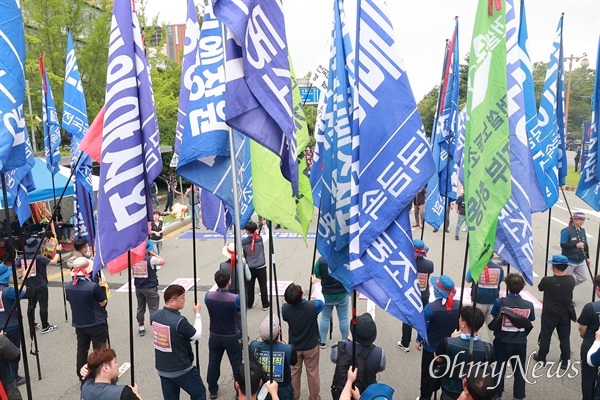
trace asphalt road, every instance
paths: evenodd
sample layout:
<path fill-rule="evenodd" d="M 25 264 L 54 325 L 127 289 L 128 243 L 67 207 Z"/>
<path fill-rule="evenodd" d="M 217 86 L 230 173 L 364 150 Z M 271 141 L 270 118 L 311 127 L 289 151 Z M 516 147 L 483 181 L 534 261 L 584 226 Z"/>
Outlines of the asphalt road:
<path fill-rule="evenodd" d="M 34 399 L 79 399 L 79 384 L 75 372 L 76 335 L 70 324 L 70 309 L 67 303 L 69 322 L 65 322 L 60 274 L 52 279 L 50 287 L 50 323 L 59 324 L 60 330 L 44 335 L 38 334 L 39 355 L 42 380 L 38 380 L 35 356 L 28 355 Z M 385 349 L 387 356 L 387 370 L 379 374 L 379 380 L 396 388 L 396 399 L 414 399 L 419 393 L 420 353 L 413 348 L 409 353 L 401 352 L 397 346 L 401 329 L 399 321 L 376 306 L 374 313 L 378 328 L 377 344 Z M 292 281 L 308 286 L 314 241 L 307 243 L 300 239 L 276 238 L 274 243 L 279 281 Z M 115 290 L 127 282 L 127 273 L 108 277 L 113 293 L 108 305 L 111 344 L 117 353 L 119 364 L 132 363 L 130 352 L 128 324 L 128 294 Z M 135 327 L 133 355 L 134 368 L 129 368 L 121 377 L 121 383 L 130 383 L 132 370 L 144 399 L 161 399 L 160 381 L 154 368 L 154 353 L 151 334 L 139 338 Z M 159 272 L 160 284 L 166 285 L 179 278 L 193 278 L 193 240 L 179 238 L 189 228 L 183 228 L 165 240 L 162 251 L 167 263 Z M 213 284 L 212 277 L 223 257 L 220 253 L 224 242 L 219 239 L 196 240 L 196 262 L 198 278 L 198 299 L 203 300 L 205 293 Z M 556 377 L 550 372 L 526 387 L 529 399 L 550 399 L 577 398 L 580 394 L 580 377 Z M 453 213 L 451 219 L 451 233 L 446 236 L 444 271 L 460 285 L 465 251 L 466 233 L 462 231 L 459 242 L 452 236 L 457 216 Z M 540 277 L 544 276 L 545 268 L 548 213 L 533 215 L 535 273 Z M 600 215 L 594 212 L 571 192 L 564 192 L 572 209 L 585 211 L 589 219 L 585 224 L 593 260 L 596 254 Z M 562 198 L 553 209 L 550 224 L 550 254 L 560 253 L 559 239 L 560 231 L 569 222 L 566 203 Z M 329 346 L 340 337 L 334 315 L 334 339 L 328 341 L 328 350 L 321 350 L 321 392 L 324 399 L 330 398 L 330 387 L 334 366 L 329 360 Z M 437 274 L 441 267 L 442 231 L 435 233 L 428 226 L 423 237 L 430 249 L 428 256 L 435 264 Z M 202 306 L 203 336 L 199 343 L 201 376 L 205 380 L 208 356 L 208 313 Z M 222 365 L 219 398 L 234 399 L 233 382 L 226 357 Z M 252 340 L 258 337 L 258 326 L 268 312 L 255 307 L 248 311 L 249 336 Z M 592 284 L 588 281 L 577 287 L 575 295 L 577 312 L 581 311 L 583 305 L 591 300 Z M 578 361 L 581 340 L 573 323 L 571 335 L 571 361 Z M 538 335 L 540 310 L 536 310 L 539 317 L 530 336 L 528 351 L 536 350 L 536 339 Z M 547 361 L 558 361 L 558 342 L 555 335 Z M 190 290 L 184 315 L 191 319 L 193 314 L 189 300 L 195 298 Z M 542 297 L 536 286 L 525 288 L 540 301 Z M 358 309 L 359 314 L 367 310 L 367 301 L 359 300 Z M 301 399 L 307 398 L 307 388 L 304 382 Z M 508 379 L 506 385 L 511 395 L 512 379 Z M 484 328 L 482 333 L 484 340 L 490 337 Z M 284 337 L 287 337 L 287 324 L 283 324 Z M 21 386 L 21 392 L 25 395 L 25 386 Z M 135 295 L 132 304 L 136 309 Z M 26 347 L 32 347 L 29 339 Z M 541 278 L 535 278 L 536 285 Z M 421 234 L 415 231 L 415 237 Z"/>

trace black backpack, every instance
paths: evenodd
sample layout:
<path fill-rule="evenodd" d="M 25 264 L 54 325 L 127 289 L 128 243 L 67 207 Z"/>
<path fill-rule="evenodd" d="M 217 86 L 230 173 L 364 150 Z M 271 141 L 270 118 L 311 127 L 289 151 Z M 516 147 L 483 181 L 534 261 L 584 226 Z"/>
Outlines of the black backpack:
<path fill-rule="evenodd" d="M 333 400 L 339 400 L 341 394 L 347 382 L 348 369 L 352 364 L 352 355 L 346 351 L 346 342 L 338 342 L 338 354 L 331 390 Z M 356 357 L 355 362 L 355 366 L 358 370 L 357 377 L 353 385 L 358 388 L 361 393 L 366 389 L 368 385 L 365 361 L 371 352 L 376 347 L 372 343 L 369 347 L 364 347 L 360 353 Z"/>

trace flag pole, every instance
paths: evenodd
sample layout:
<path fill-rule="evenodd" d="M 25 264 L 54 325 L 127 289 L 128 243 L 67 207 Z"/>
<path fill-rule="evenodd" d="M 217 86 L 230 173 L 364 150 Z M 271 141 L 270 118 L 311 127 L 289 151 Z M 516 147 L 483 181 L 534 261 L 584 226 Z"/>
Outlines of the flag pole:
<path fill-rule="evenodd" d="M 552 213 L 552 208 L 551 206 L 548 210 L 547 238 L 546 243 L 546 258 L 544 276 L 548 276 L 548 266 L 547 262 L 549 259 L 549 251 L 550 233 Z"/>
<path fill-rule="evenodd" d="M 355 335 L 357 319 L 357 291 L 353 289 L 352 300 L 352 321 L 351 325 L 352 329 L 352 367 L 356 369 L 356 337 Z"/>
<path fill-rule="evenodd" d="M 465 247 L 465 252 L 464 259 L 462 276 L 461 281 L 461 292 L 459 308 L 459 314 L 462 309 L 465 289 L 466 277 L 466 273 L 468 260 L 469 240 L 469 235 L 467 230 L 467 235 Z"/>
<path fill-rule="evenodd" d="M 127 254 L 128 258 L 128 280 L 129 284 L 128 299 L 129 313 L 128 311 L 129 321 L 129 336 L 131 368 L 131 386 L 133 387 L 135 384 L 135 375 L 134 350 L 133 327 L 133 312 L 132 289 L 133 284 L 132 281 L 132 273 L 131 254 L 131 250 L 128 250 Z"/>
<path fill-rule="evenodd" d="M 276 262 L 274 260 L 272 261 L 273 267 L 273 278 L 275 286 L 275 293 L 276 311 L 277 315 L 280 320 L 280 335 L 283 335 L 281 320 L 281 316 L 279 299 L 278 292 L 278 283 L 276 266 Z M 273 238 L 271 234 L 270 239 L 270 256 L 272 257 L 274 254 Z M 269 232 L 272 232 L 271 228 Z M 272 304 L 271 302 L 271 306 L 272 308 Z"/>
<path fill-rule="evenodd" d="M 594 277 L 598 275 L 598 264 L 600 257 L 600 245 L 597 245 L 597 247 L 595 263 Z M 595 288 L 594 281 L 592 278 L 592 287 L 593 285 L 592 294 L 592 302 L 596 301 L 595 300 Z M 600 237 L 600 222 L 599 225 L 598 237 Z"/>
<path fill-rule="evenodd" d="M 269 302 L 270 306 L 269 311 L 269 318 L 270 334 L 271 342 L 269 347 L 270 370 L 269 368 L 270 374 L 269 375 L 270 381 L 273 381 L 273 340 L 273 296 L 273 254 L 271 250 L 273 241 L 272 232 L 272 223 L 269 219 L 268 223 L 269 235 L 269 255 L 268 259 L 269 265 Z M 262 221 L 259 221 L 261 225 L 262 227 Z M 277 287 L 274 289 L 277 290 Z M 310 300 L 310 294 L 309 297 Z"/>
<path fill-rule="evenodd" d="M 30 354 L 35 356 L 37 366 L 38 376 L 38 380 L 42 380 L 40 360 L 39 357 L 39 350 L 35 326 L 35 316 L 33 308 L 31 314 L 28 307 L 28 314 L 27 312 L 28 320 L 28 324 L 30 332 L 30 338 L 32 342 L 30 347 Z M 24 265 L 27 265 L 26 253 L 23 251 L 23 261 Z M 34 257 L 32 260 L 36 259 Z"/>
<path fill-rule="evenodd" d="M 318 214 L 317 219 L 317 230 L 315 236 L 314 246 L 313 253 L 311 268 L 309 277 L 310 275 L 311 277 L 314 273 L 314 266 L 316 262 L 317 246 L 318 228 L 318 224 L 320 219 L 321 213 L 321 203 L 319 202 Z M 312 299 L 311 298 L 313 285 L 312 283 L 312 279 L 310 279 L 308 296 L 308 300 Z M 271 234 L 271 230 L 269 227 L 269 231 Z"/>
<path fill-rule="evenodd" d="M 59 263 L 60 267 L 61 279 L 63 298 L 63 302 L 65 317 L 65 321 L 69 321 L 68 320 L 67 308 L 66 303 L 65 284 L 63 272 L 63 261 L 61 252 L 57 250 L 59 257 Z M 56 197 L 55 183 L 54 172 L 51 172 L 51 176 L 52 186 L 54 201 L 54 206 L 55 210 L 59 209 Z M 55 232 L 57 236 L 57 240 L 58 244 L 61 244 L 61 240 L 58 237 L 58 233 L 59 231 L 55 219 L 53 218 L 50 223 L 52 223 Z M 50 142 L 48 145 L 50 149 Z M 49 140 L 49 134 L 48 137 Z M 40 377 L 41 380 L 41 374 Z"/>
<path fill-rule="evenodd" d="M 194 290 L 194 304 L 198 303 L 197 284 L 197 272 L 196 249 L 196 240 L 195 233 L 196 235 L 195 216 L 195 186 L 192 182 L 191 188 L 190 205 L 191 203 L 192 234 L 193 238 L 192 242 L 193 256 L 193 268 Z M 197 340 L 195 341 L 196 359 L 196 367 L 200 370 L 199 361 L 199 341 Z M 181 190 L 183 194 L 183 186 Z"/>
<path fill-rule="evenodd" d="M 24 284 L 24 281 L 19 289 L 18 279 L 16 269 L 16 255 L 13 242 L 11 224 L 7 223 L 7 227 L 8 247 L 7 251 L 12 264 L 12 275 L 14 284 L 15 296 L 15 301 L 2 330 L 6 332 L 6 327 L 14 309 L 16 309 L 17 315 L 16 315 L 19 321 L 19 331 L 21 343 L 21 354 L 23 361 L 23 365 L 25 373 L 27 398 L 30 400 L 32 399 L 32 394 L 27 353 L 23 323 L 22 310 L 20 306 L 20 293 Z M 5 215 L 5 220 L 10 222 L 10 215 L 8 209 L 8 200 L 5 177 L 5 173 L 0 173 L 0 178 L 2 185 L 2 191 Z M 32 262 L 29 267 L 31 269 Z M 26 272 L 29 273 L 29 268 Z"/>
<path fill-rule="evenodd" d="M 586 253 L 585 249 L 583 249 L 583 253 L 588 272 L 593 284 L 594 275 L 592 275 L 591 267 L 590 266 L 587 262 L 588 257 L 589 259 L 589 254 Z M 565 195 L 563 187 L 561 187 L 561 191 L 563 195 L 564 200 L 567 206 L 568 211 L 570 216 L 571 221 L 573 216 L 573 215 L 567 199 Z M 578 237 L 581 242 L 583 242 L 578 230 Z M 586 241 L 587 243 L 587 238 Z"/>

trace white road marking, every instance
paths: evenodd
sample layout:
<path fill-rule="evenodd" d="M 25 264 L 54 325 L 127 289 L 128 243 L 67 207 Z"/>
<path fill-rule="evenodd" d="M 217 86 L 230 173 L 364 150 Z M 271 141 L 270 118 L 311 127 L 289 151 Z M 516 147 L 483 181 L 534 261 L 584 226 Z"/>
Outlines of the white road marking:
<path fill-rule="evenodd" d="M 120 378 L 124 373 L 128 371 L 131 366 L 132 365 L 128 362 L 125 362 L 119 366 L 119 372 L 118 377 Z"/>

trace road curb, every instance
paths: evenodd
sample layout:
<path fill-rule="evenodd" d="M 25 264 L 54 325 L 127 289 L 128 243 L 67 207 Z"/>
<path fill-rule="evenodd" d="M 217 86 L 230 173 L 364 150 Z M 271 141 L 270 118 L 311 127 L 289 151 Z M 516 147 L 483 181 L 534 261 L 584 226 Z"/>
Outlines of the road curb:
<path fill-rule="evenodd" d="M 167 224 L 165 226 L 163 229 L 163 236 L 167 235 L 184 227 L 190 224 L 191 224 L 191 218 L 192 217 L 188 216 L 187 217 L 181 218 Z"/>

